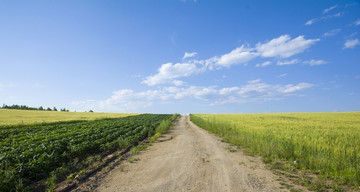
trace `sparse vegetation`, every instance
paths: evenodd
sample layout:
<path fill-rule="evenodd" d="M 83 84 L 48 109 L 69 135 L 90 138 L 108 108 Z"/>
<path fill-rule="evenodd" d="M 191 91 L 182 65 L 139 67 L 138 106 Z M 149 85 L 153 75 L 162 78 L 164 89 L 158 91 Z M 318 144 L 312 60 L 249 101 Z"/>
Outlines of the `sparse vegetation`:
<path fill-rule="evenodd" d="M 150 144 L 154 142 L 160 137 L 163 135 L 160 133 L 155 133 L 155 135 L 150 138 Z"/>
<path fill-rule="evenodd" d="M 155 129 L 155 132 L 163 134 L 167 132 L 170 127 L 172 123 L 180 114 L 175 114 L 170 118 L 162 121 L 159 126 Z"/>
<path fill-rule="evenodd" d="M 179 116 L 181 115 L 179 114 L 175 114 L 169 119 L 165 120 L 160 123 L 160 124 L 155 130 L 156 133 L 151 137 L 149 143 L 150 141 L 150 146 L 151 144 L 152 143 L 156 141 L 156 140 L 162 136 L 162 134 L 166 133 L 170 127 L 173 121 Z"/>
<path fill-rule="evenodd" d="M 132 163 L 136 163 L 134 162 L 141 160 L 138 158 L 130 158 L 129 157 L 128 162 Z"/>
<path fill-rule="evenodd" d="M 133 155 L 140 153 L 139 152 L 147 149 L 147 146 L 145 145 L 138 145 L 140 146 L 135 146 L 130 149 L 130 154 Z"/>

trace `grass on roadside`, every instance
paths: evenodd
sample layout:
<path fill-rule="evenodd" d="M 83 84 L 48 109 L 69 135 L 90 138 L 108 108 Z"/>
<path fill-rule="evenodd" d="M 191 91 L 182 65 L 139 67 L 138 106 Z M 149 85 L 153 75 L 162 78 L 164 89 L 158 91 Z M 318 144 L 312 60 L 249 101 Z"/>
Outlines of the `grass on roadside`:
<path fill-rule="evenodd" d="M 286 169 L 299 169 L 317 176 L 321 180 L 332 180 L 331 184 L 322 182 L 312 182 L 310 188 L 317 190 L 327 188 L 338 188 L 349 185 L 359 189 L 360 183 L 360 112 L 348 112 L 346 113 L 289 113 L 267 114 L 192 114 L 191 119 L 195 124 L 220 136 L 227 142 L 244 147 L 244 151 L 251 154 L 262 156 L 263 161 L 271 164 L 275 167 Z"/>

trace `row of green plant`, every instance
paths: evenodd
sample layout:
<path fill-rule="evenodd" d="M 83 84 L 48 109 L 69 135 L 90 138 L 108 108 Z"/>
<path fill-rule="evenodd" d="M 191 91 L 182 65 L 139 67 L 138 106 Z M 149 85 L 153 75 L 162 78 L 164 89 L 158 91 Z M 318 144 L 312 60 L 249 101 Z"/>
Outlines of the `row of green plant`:
<path fill-rule="evenodd" d="M 106 162 L 104 162 L 100 155 L 90 155 L 81 161 L 77 158 L 51 172 L 49 177 L 47 178 L 46 185 L 46 191 L 54 191 L 56 183 L 63 180 L 69 180 L 73 179 L 77 177 L 85 177 L 86 173 L 94 169 L 104 166 Z M 171 119 L 165 119 L 160 122 L 159 126 L 155 128 L 155 134 L 151 137 L 148 145 L 152 145 L 152 143 L 156 141 L 160 136 L 161 138 L 162 133 L 166 133 L 171 126 L 173 121 L 179 116 L 179 114 L 175 114 L 169 118 Z M 147 149 L 147 144 L 142 144 L 137 146 L 133 145 L 128 153 L 131 155 L 139 154 L 138 153 Z M 128 161 L 132 163 L 138 160 L 137 158 L 129 158 Z M 114 168 L 111 162 L 108 167 L 110 169 Z M 121 154 L 119 154 L 117 158 L 121 158 Z M 123 169 L 121 166 L 119 170 Z"/>
<path fill-rule="evenodd" d="M 164 120 L 160 123 L 160 124 L 155 130 L 155 134 L 150 139 L 150 143 L 152 143 L 156 141 L 156 140 L 162 136 L 162 134 L 166 133 L 169 129 L 170 128 L 173 121 L 179 116 L 181 115 L 179 114 L 174 114 L 170 119 Z"/>
<path fill-rule="evenodd" d="M 340 184 L 351 185 L 358 188 L 360 184 L 360 112 L 350 112 L 348 113 L 302 113 L 268 114 L 192 114 L 191 119 L 195 124 L 220 136 L 227 142 L 238 145 L 243 146 L 246 151 L 261 156 L 264 161 L 270 163 L 286 162 L 296 168 L 318 174 L 320 178 L 330 178 L 336 185 Z"/>
<path fill-rule="evenodd" d="M 30 184 L 48 177 L 52 171 L 64 165 L 68 162 L 74 159 L 108 150 L 114 148 L 124 148 L 130 145 L 134 144 L 155 133 L 155 129 L 165 122 L 173 118 L 173 115 L 165 114 L 143 114 L 141 115 L 131 116 L 120 118 L 77 122 L 53 123 L 41 125 L 27 125 L 11 126 L 0 129 L 0 189 L 4 191 L 19 190 Z"/>

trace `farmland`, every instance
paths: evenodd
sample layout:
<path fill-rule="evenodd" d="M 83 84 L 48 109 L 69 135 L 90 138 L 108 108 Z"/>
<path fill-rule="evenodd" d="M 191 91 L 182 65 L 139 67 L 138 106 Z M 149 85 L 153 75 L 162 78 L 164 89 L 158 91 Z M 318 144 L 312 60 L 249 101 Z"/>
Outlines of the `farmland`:
<path fill-rule="evenodd" d="M 79 112 L 71 112 L 49 111 L 42 111 L 26 110 L 4 109 L 0 109 L 0 126 L 7 125 L 27 124 L 55 122 L 63 121 L 86 120 L 92 120 L 104 118 L 117 118 L 124 117 L 132 115 L 138 115 L 134 113 L 101 113 Z"/>
<path fill-rule="evenodd" d="M 39 124 L 24 124 L 8 126 L 3 126 L 0 130 L 0 188 L 5 191 L 9 191 L 15 189 L 22 189 L 24 183 L 31 183 L 48 177 L 55 170 L 65 165 L 72 160 L 111 149 L 121 149 L 138 142 L 155 133 L 155 129 L 159 127 L 164 127 L 166 123 L 172 121 L 177 116 L 166 114 L 142 114 L 118 118 L 106 119 L 102 119 L 91 121 L 80 121 L 58 122 Z M 55 112 L 54 113 L 61 114 L 61 112 Z"/>
<path fill-rule="evenodd" d="M 247 152 L 261 156 L 264 161 L 269 163 L 276 164 L 279 162 L 285 162 L 289 165 L 298 169 L 317 174 L 324 179 L 329 178 L 339 184 L 346 184 L 359 187 L 360 182 L 360 112 L 347 112 L 345 113 L 288 113 L 266 114 L 192 114 L 191 119 L 194 123 L 201 127 L 222 137 L 227 142 L 244 147 Z"/>

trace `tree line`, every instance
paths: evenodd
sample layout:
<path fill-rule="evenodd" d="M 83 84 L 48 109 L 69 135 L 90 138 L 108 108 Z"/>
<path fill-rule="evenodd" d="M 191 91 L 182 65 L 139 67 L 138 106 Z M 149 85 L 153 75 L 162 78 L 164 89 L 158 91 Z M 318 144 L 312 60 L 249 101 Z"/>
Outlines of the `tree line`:
<path fill-rule="evenodd" d="M 18 104 L 9 105 L 3 104 L 2 108 L 1 106 L 0 108 L 7 109 L 11 109 L 28 110 L 33 110 L 50 111 L 57 111 L 59 110 L 55 107 L 51 108 L 49 107 L 45 108 L 41 106 L 37 108 L 35 107 L 29 107 L 25 105 L 16 105 Z M 61 108 L 63 109 L 60 109 L 60 111 L 69 112 L 69 110 L 65 108 Z"/>

